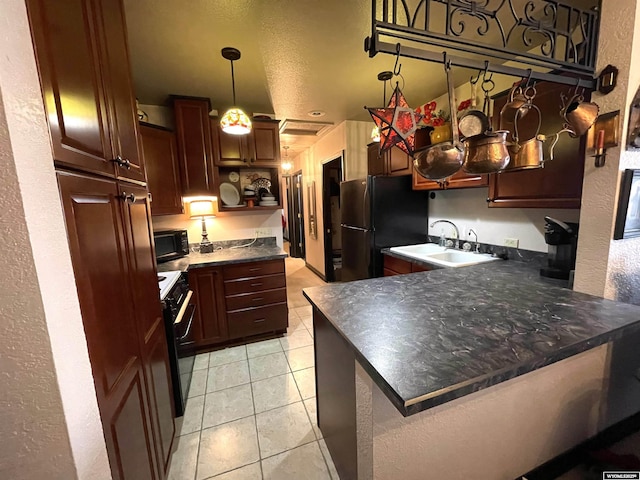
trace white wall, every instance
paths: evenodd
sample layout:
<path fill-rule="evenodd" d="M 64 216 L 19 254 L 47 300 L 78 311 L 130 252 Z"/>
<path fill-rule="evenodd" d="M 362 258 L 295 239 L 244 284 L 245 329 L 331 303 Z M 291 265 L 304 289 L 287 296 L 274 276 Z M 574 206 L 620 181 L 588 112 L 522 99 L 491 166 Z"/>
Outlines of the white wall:
<path fill-rule="evenodd" d="M 206 223 L 209 240 L 213 242 L 217 241 L 243 239 L 253 239 L 257 229 L 268 230 L 272 233 L 260 235 L 276 237 L 277 246 L 283 247 L 282 214 L 282 210 L 276 210 L 269 213 L 255 214 L 235 214 L 206 219 Z M 174 228 L 187 229 L 190 243 L 200 243 L 202 228 L 201 219 L 192 219 L 186 215 L 168 215 L 166 216 L 153 216 L 152 221 L 154 230 L 172 229 Z"/>
<path fill-rule="evenodd" d="M 486 200 L 488 193 L 488 188 L 473 188 L 468 189 L 441 191 L 436 191 L 436 198 L 429 200 L 429 223 L 442 219 L 447 219 L 455 223 L 459 230 L 462 239 L 474 240 L 474 236 L 468 236 L 468 229 L 473 228 L 477 233 L 479 242 L 495 245 L 502 246 L 505 238 L 514 238 L 519 240 L 519 248 L 547 253 L 548 248 L 544 240 L 544 216 L 547 215 L 560 220 L 578 223 L 580 210 L 561 209 L 488 208 Z M 452 227 L 444 224 L 439 224 L 429 230 L 429 234 L 439 236 L 443 228 L 446 236 L 451 238 L 455 236 Z"/>
<path fill-rule="evenodd" d="M 165 127 L 171 129 L 175 129 L 173 108 L 163 106 L 144 104 L 140 104 L 139 109 L 143 111 L 148 115 L 148 119 L 144 119 L 145 122 Z"/>
<path fill-rule="evenodd" d="M 8 0 L 0 2 L 0 29 L 3 33 L 0 47 L 0 162 L 2 166 L 0 208 L 1 257 L 4 271 L 0 281 L 0 356 L 2 375 L 0 394 L 0 435 L 2 442 L 0 453 L 0 477 L 15 479 L 49 478 L 72 479 L 107 479 L 111 478 L 84 333 L 54 170 L 51 148 L 24 1 Z"/>

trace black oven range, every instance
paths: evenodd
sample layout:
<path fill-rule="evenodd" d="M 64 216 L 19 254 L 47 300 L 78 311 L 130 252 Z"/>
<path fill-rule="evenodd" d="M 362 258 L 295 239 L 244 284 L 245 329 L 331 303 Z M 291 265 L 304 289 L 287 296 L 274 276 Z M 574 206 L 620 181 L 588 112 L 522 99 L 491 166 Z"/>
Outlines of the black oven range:
<path fill-rule="evenodd" d="M 175 406 L 176 416 L 183 416 L 195 359 L 195 348 L 193 336 L 193 325 L 195 314 L 195 303 L 192 299 L 193 292 L 189 288 L 186 273 L 178 271 L 158 272 L 158 279 L 160 290 L 160 296 L 163 306 L 163 315 L 167 337 Z"/>

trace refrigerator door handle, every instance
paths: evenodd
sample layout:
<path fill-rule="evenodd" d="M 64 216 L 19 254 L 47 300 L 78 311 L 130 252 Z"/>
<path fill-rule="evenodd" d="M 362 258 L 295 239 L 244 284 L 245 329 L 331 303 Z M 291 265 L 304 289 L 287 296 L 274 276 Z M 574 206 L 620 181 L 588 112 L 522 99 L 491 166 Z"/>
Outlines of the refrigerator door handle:
<path fill-rule="evenodd" d="M 341 227 L 346 229 L 358 231 L 370 231 L 369 229 L 365 229 L 358 227 L 354 227 L 349 225 L 343 224 L 341 224 Z"/>
<path fill-rule="evenodd" d="M 366 200 L 367 200 L 369 183 L 369 178 L 368 176 L 365 182 L 365 188 L 363 194 L 363 201 L 362 205 L 365 206 L 367 205 Z M 362 224 L 365 225 L 367 224 L 367 213 L 371 214 L 369 213 L 371 212 L 367 212 L 367 208 L 363 208 L 362 211 Z"/>

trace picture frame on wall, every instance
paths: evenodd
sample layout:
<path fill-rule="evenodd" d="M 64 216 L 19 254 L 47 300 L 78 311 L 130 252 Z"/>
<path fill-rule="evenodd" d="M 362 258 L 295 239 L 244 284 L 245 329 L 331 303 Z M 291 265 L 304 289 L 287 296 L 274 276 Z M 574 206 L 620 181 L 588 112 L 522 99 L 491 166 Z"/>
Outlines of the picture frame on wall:
<path fill-rule="evenodd" d="M 623 173 L 620 192 L 613 240 L 625 239 L 640 236 L 640 170 L 636 169 L 626 169 Z"/>

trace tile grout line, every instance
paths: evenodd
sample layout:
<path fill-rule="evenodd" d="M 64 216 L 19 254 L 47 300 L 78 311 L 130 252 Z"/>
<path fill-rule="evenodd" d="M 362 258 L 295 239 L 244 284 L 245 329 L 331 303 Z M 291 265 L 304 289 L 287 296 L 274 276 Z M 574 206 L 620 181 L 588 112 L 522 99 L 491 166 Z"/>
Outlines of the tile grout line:
<path fill-rule="evenodd" d="M 264 474 L 262 464 L 262 455 L 260 445 L 260 441 L 257 423 L 257 416 L 255 404 L 255 399 L 253 389 L 253 385 L 254 383 L 252 379 L 250 364 L 249 367 L 249 374 L 251 395 L 252 399 L 254 424 L 257 445 L 258 447 L 258 460 L 260 471 L 261 478 L 264 480 Z M 247 352 L 247 362 L 248 360 L 248 350 Z"/>
<path fill-rule="evenodd" d="M 198 432 L 198 446 L 197 450 L 194 480 L 197 480 L 198 476 L 198 469 L 200 452 L 202 437 L 203 426 L 204 418 L 204 414 L 206 403 L 206 394 L 208 385 L 209 373 L 209 368 L 207 368 L 207 373 L 206 377 L 205 384 L 202 413 L 200 425 L 200 428 Z M 209 365 L 209 362 L 206 363 Z M 210 351 L 209 356 L 210 358 Z"/>

